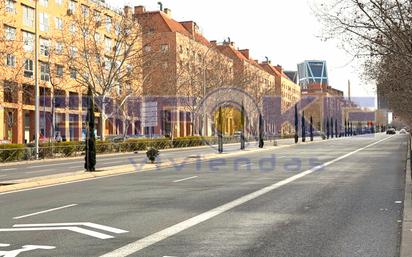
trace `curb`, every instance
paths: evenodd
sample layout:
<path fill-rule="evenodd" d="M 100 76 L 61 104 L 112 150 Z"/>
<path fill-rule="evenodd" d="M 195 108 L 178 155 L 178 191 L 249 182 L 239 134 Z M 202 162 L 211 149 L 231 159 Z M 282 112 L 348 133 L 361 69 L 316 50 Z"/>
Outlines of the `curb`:
<path fill-rule="evenodd" d="M 221 154 L 215 153 L 202 156 L 198 159 L 194 159 L 189 157 L 164 162 L 156 164 L 147 164 L 137 163 L 137 166 L 131 164 L 118 166 L 108 167 L 101 171 L 97 172 L 85 172 L 85 170 L 68 173 L 64 173 L 47 176 L 30 178 L 26 179 L 6 181 L 1 182 L 9 185 L 0 186 L 0 195 L 10 193 L 39 188 L 50 186 L 54 186 L 85 181 L 107 177 L 113 177 L 128 174 L 137 173 L 173 167 L 173 166 L 183 164 L 192 164 L 200 161 L 202 162 L 214 159 L 244 155 L 252 153 L 270 151 L 276 149 L 288 148 L 297 145 L 314 144 L 344 139 L 342 138 L 333 138 L 335 139 L 324 140 L 320 140 L 305 142 L 300 142 L 297 144 L 292 144 L 276 146 L 268 146 L 267 148 L 259 149 L 260 148 L 243 151 L 238 151 L 230 153 L 225 153 Z"/>
<path fill-rule="evenodd" d="M 405 182 L 404 201 L 403 214 L 402 227 L 401 238 L 400 253 L 400 257 L 408 257 L 412 256 L 412 243 L 411 245 L 412 239 L 412 187 L 410 159 L 411 158 L 409 149 L 411 148 L 408 143 L 408 147 L 407 156 L 405 170 Z"/>
<path fill-rule="evenodd" d="M 62 160 L 71 160 L 84 159 L 84 155 L 80 155 L 82 156 L 67 157 L 57 158 L 52 158 L 36 160 L 29 160 L 14 162 L 4 163 L 0 163 L 0 167 L 11 167 L 20 165 L 25 164 L 32 164 L 45 163 L 57 161 Z M 172 148 L 162 149 L 162 152 L 177 151 L 186 151 L 194 149 L 198 149 L 207 148 L 211 146 L 205 145 L 201 145 L 203 146 L 184 147 Z M 128 155 L 132 155 L 135 153 L 131 152 L 117 152 L 115 153 L 109 153 L 99 154 L 96 156 L 101 157 L 108 157 L 115 156 Z M 240 143 L 231 143 L 229 144 L 224 144 L 227 146 L 237 145 Z M 272 142 L 268 140 L 267 140 L 265 144 Z M 280 140 L 288 140 L 286 139 L 277 139 Z M 138 151 L 140 152 L 144 152 L 144 150 L 142 151 Z"/>
<path fill-rule="evenodd" d="M 79 182 L 84 181 L 106 177 L 120 176 L 120 175 L 144 172 L 149 171 L 173 167 L 173 166 L 181 164 L 190 164 L 198 162 L 199 160 L 187 157 L 171 161 L 167 161 L 155 164 L 144 164 L 138 163 L 137 166 L 130 164 L 121 166 L 109 167 L 102 171 L 92 172 L 79 171 L 70 173 L 64 173 L 56 175 L 19 180 L 9 181 L 5 181 L 2 183 L 10 183 L 11 185 L 0 186 L 0 194 L 16 192 L 31 189 L 49 186 Z M 200 160 L 202 162 L 209 160 L 228 157 L 237 156 L 258 152 L 269 151 L 275 149 L 288 147 L 289 145 L 277 147 L 270 147 L 262 149 L 256 149 L 231 153 L 215 154 L 211 154 L 201 157 Z"/>

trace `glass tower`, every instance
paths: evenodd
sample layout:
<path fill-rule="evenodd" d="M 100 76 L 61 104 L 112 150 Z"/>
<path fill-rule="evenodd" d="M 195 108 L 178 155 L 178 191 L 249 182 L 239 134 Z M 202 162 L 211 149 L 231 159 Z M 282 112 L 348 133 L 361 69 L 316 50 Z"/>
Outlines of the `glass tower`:
<path fill-rule="evenodd" d="M 298 64 L 298 80 L 299 84 L 302 88 L 306 88 L 309 84 L 324 84 L 328 85 L 328 75 L 327 70 L 326 61 L 312 60 L 308 61 L 304 61 L 303 63 Z"/>

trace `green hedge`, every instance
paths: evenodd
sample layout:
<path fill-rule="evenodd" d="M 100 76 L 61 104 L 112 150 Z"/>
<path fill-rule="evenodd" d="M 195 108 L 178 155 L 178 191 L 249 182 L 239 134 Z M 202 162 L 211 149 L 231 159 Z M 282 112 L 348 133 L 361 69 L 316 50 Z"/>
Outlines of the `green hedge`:
<path fill-rule="evenodd" d="M 22 160 L 27 159 L 29 154 L 25 152 L 27 151 L 27 149 L 24 145 L 18 144 L 2 144 L 4 145 L 0 145 L 0 158 L 1 162 L 5 162 L 18 160 Z"/>
<path fill-rule="evenodd" d="M 173 148 L 190 147 L 201 146 L 209 144 L 217 144 L 217 137 L 208 137 L 190 136 L 178 138 L 172 140 L 168 138 L 154 139 L 130 139 L 124 142 L 106 142 L 96 141 L 96 152 L 100 154 L 105 153 L 127 152 L 144 151 L 150 148 L 155 148 L 159 150 Z M 84 142 L 60 142 L 58 143 L 47 143 L 39 145 L 39 158 L 72 157 L 82 155 L 84 152 Z M 24 145 L 20 144 L 7 144 L 3 145 L 0 145 L 0 162 L 5 162 L 26 160 L 33 159 L 35 154 L 33 144 Z M 238 142 L 238 139 L 231 137 L 224 137 L 224 143 L 233 143 Z"/>

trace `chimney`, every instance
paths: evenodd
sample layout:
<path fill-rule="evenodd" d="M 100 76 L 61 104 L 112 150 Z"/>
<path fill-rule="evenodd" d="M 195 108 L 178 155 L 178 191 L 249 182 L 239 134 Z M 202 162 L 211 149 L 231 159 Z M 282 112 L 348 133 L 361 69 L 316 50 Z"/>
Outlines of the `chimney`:
<path fill-rule="evenodd" d="M 180 24 L 186 28 L 186 30 L 188 30 L 193 36 L 195 32 L 196 34 L 197 32 L 197 26 L 195 22 L 191 21 L 185 21 L 183 22 L 179 22 Z"/>
<path fill-rule="evenodd" d="M 275 66 L 274 67 L 278 72 L 282 73 L 283 71 L 283 67 L 280 65 L 278 64 Z"/>
<path fill-rule="evenodd" d="M 145 7 L 143 6 L 135 6 L 134 9 L 134 14 L 136 15 L 140 15 L 145 13 L 146 11 Z"/>
<path fill-rule="evenodd" d="M 124 6 L 124 13 L 126 17 L 131 17 L 132 15 L 132 8 L 129 6 Z"/>
<path fill-rule="evenodd" d="M 217 44 L 217 41 L 216 40 L 213 40 L 209 42 L 214 46 L 218 45 Z"/>
<path fill-rule="evenodd" d="M 163 12 L 170 18 L 172 18 L 172 13 L 171 9 L 167 8 L 165 8 Z"/>
<path fill-rule="evenodd" d="M 242 52 L 240 53 L 243 55 L 248 59 L 249 59 L 249 49 L 243 49 L 238 51 Z"/>

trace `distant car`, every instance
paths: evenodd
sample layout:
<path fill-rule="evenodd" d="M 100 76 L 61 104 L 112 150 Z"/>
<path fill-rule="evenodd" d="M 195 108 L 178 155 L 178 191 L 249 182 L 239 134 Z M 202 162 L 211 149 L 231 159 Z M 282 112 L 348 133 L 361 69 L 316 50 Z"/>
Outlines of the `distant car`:
<path fill-rule="evenodd" d="M 235 131 L 233 135 L 235 138 L 240 138 L 242 134 L 242 131 Z"/>
<path fill-rule="evenodd" d="M 405 129 L 401 129 L 399 133 L 402 134 L 407 134 L 407 131 Z"/>
<path fill-rule="evenodd" d="M 391 128 L 387 130 L 386 133 L 387 134 L 396 134 L 396 130 L 393 128 Z"/>
<path fill-rule="evenodd" d="M 0 140 L 0 145 L 5 144 L 11 144 L 11 141 L 7 140 Z"/>

